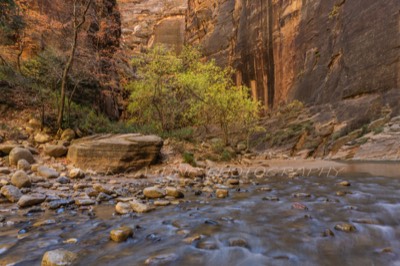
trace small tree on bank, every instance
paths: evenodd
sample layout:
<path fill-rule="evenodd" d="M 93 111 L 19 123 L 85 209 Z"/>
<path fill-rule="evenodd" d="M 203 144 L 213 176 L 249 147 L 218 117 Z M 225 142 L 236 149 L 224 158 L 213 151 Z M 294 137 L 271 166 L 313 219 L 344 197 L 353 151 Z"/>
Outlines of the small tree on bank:
<path fill-rule="evenodd" d="M 234 132 L 244 133 L 251 130 L 251 126 L 258 117 L 260 106 L 258 102 L 253 101 L 250 97 L 248 87 L 235 87 L 232 80 L 233 69 L 229 68 L 220 68 L 213 60 L 209 61 L 202 60 L 201 54 L 198 50 L 188 47 L 178 56 L 162 46 L 156 46 L 147 53 L 133 60 L 133 65 L 137 72 L 138 77 L 127 86 L 131 93 L 129 108 L 133 122 L 142 125 L 153 125 L 160 130 L 169 131 L 191 126 L 201 126 L 216 125 L 220 127 L 225 144 L 229 143 Z"/>

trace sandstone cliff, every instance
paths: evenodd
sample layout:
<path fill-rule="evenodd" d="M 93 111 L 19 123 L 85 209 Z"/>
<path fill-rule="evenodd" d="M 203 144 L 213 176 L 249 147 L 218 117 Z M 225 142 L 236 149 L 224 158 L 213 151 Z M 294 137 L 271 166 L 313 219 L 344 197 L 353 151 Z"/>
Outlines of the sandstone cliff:
<path fill-rule="evenodd" d="M 400 2 L 396 0 L 383 0 L 379 1 L 369 0 L 311 0 L 307 1 L 293 0 L 221 0 L 217 1 L 203 0 L 189 0 L 187 19 L 187 42 L 192 43 L 199 43 L 203 45 L 208 56 L 216 58 L 220 64 L 230 64 L 238 69 L 237 80 L 249 86 L 261 101 L 271 106 L 297 99 L 312 104 L 328 103 L 369 93 L 382 93 L 393 89 L 398 91 L 400 82 L 399 73 L 400 34 L 399 19 Z"/>

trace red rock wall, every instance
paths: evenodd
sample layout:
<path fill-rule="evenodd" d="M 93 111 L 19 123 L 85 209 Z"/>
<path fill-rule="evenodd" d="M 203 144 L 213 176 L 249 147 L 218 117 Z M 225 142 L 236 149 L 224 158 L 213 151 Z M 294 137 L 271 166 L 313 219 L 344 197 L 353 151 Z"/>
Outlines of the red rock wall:
<path fill-rule="evenodd" d="M 399 88 L 400 25 L 399 20 L 400 1 L 396 0 L 301 0 L 189 0 L 187 16 L 187 42 L 192 43 L 199 43 L 203 45 L 207 55 L 216 59 L 221 65 L 230 64 L 239 70 L 237 79 L 255 90 L 259 99 L 271 106 L 297 99 L 312 104 L 332 102 L 368 93 L 382 92 Z"/>

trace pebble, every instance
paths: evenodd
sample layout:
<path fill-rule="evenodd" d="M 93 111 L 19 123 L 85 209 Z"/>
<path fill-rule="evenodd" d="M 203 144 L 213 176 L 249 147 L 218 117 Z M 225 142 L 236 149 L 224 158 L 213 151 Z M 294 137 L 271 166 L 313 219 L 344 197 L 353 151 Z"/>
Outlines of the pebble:
<path fill-rule="evenodd" d="M 133 232 L 132 228 L 124 226 L 113 230 L 110 233 L 110 237 L 113 241 L 118 243 L 123 242 L 125 242 L 128 238 L 133 236 Z"/>
<path fill-rule="evenodd" d="M 42 259 L 41 266 L 61 266 L 74 265 L 77 261 L 78 257 L 76 253 L 71 252 L 64 249 L 56 249 L 58 250 L 47 251 L 44 255 Z"/>

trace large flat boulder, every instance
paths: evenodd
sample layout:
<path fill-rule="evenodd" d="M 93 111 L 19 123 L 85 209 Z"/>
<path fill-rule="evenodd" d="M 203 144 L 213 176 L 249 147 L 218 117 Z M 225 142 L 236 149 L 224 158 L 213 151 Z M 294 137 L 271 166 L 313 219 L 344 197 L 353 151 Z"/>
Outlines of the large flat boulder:
<path fill-rule="evenodd" d="M 137 170 L 153 163 L 157 160 L 161 149 L 163 145 L 163 141 L 160 137 L 153 135 L 146 136 L 139 134 L 124 134 L 122 135 L 96 135 L 80 139 L 73 142 L 69 149 L 67 158 L 76 166 L 84 170 L 92 170 L 101 173 L 110 174 L 119 173 L 132 170 Z"/>

